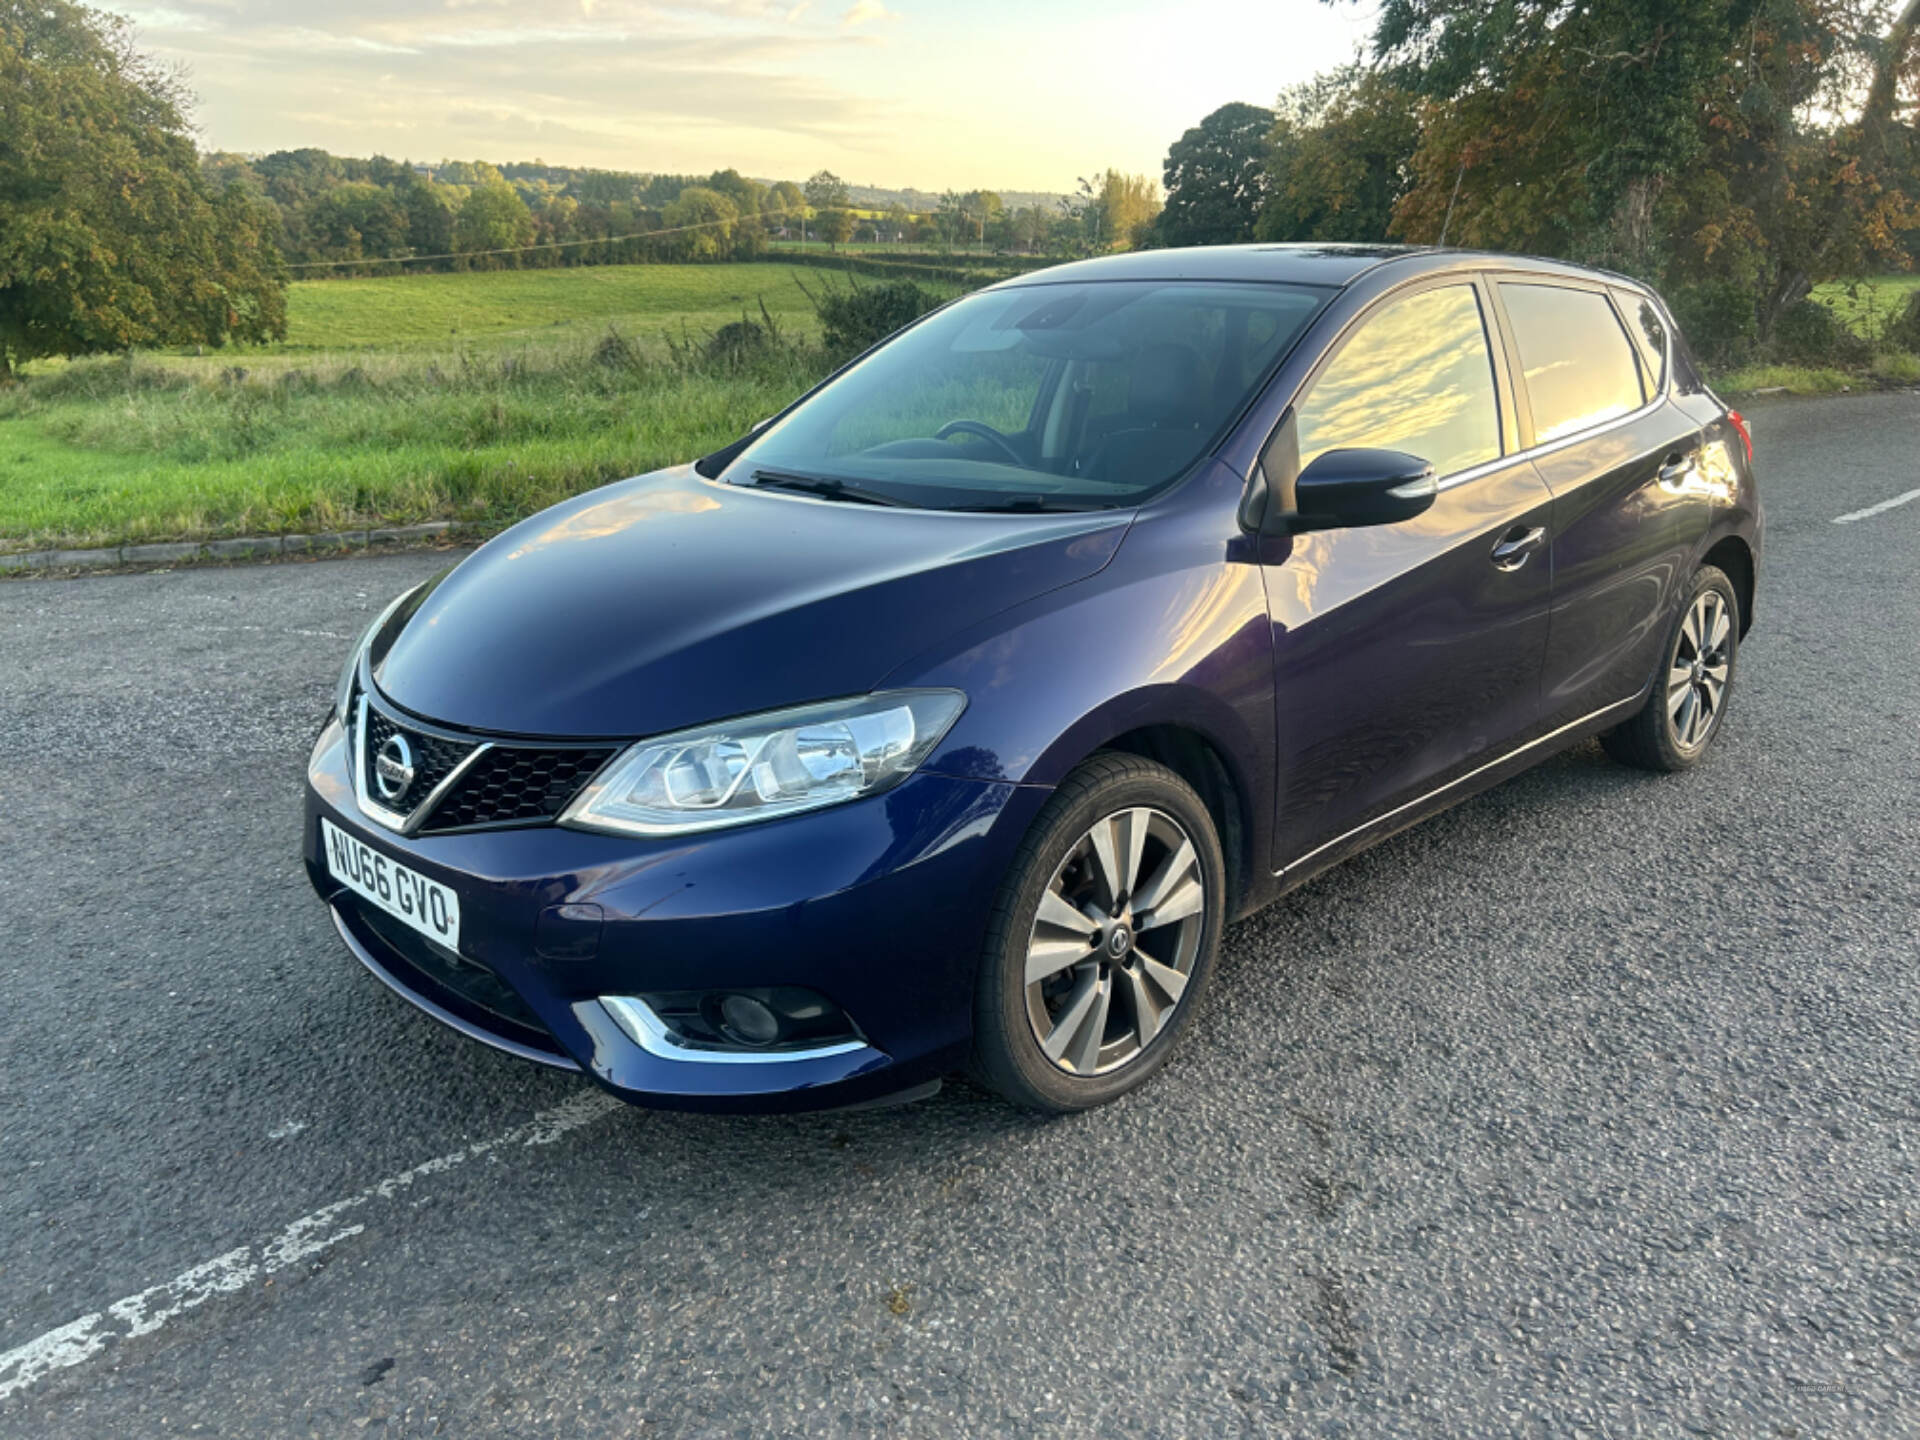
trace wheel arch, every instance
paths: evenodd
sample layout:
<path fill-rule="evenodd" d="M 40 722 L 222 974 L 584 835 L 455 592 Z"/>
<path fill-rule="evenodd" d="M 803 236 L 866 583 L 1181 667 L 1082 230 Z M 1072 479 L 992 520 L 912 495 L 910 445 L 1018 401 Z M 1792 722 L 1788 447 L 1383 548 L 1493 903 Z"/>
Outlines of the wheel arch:
<path fill-rule="evenodd" d="M 1756 587 L 1756 568 L 1752 549 L 1744 538 L 1737 534 L 1728 534 L 1707 549 L 1701 564 L 1715 566 L 1726 574 L 1734 587 L 1741 618 L 1740 634 L 1743 639 L 1751 628 Z"/>
<path fill-rule="evenodd" d="M 1271 775 L 1261 773 L 1264 751 L 1243 714 L 1214 696 L 1188 685 L 1157 685 L 1113 699 L 1081 717 L 1054 740 L 1027 772 L 1026 781 L 1053 786 L 1091 757 L 1102 752 L 1130 753 L 1164 765 L 1194 788 L 1213 819 L 1227 865 L 1230 894 L 1229 915 L 1238 917 L 1264 893 L 1262 858 L 1269 840 L 1270 815 L 1262 815 L 1259 796 L 1271 793 Z"/>
<path fill-rule="evenodd" d="M 1171 722 L 1139 726 L 1108 739 L 1098 750 L 1132 754 L 1165 765 L 1194 789 L 1209 812 L 1222 846 L 1230 886 L 1228 914 L 1236 917 L 1253 887 L 1248 863 L 1252 853 L 1253 815 L 1247 792 L 1218 745 L 1197 729 Z"/>

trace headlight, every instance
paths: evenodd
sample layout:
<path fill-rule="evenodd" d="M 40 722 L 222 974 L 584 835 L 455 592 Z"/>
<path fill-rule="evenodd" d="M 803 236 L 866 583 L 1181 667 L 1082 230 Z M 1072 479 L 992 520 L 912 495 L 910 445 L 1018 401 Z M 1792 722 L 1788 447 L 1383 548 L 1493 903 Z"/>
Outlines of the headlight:
<path fill-rule="evenodd" d="M 748 717 L 641 742 L 617 758 L 567 809 L 560 822 L 578 828 L 654 836 L 687 834 L 808 811 L 878 793 L 910 775 L 940 741 L 965 707 L 965 696 L 952 690 L 894 692 Z"/>
<path fill-rule="evenodd" d="M 348 713 L 360 660 L 375 636 L 397 610 L 422 587 L 416 585 L 395 598 L 379 615 L 359 638 L 348 653 L 337 683 L 334 712 L 343 724 L 351 724 L 352 718 Z"/>

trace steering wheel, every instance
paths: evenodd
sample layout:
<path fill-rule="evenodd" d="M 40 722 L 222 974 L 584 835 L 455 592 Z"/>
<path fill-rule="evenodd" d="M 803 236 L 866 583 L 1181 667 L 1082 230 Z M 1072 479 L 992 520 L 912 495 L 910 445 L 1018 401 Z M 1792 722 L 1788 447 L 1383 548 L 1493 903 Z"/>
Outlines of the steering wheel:
<path fill-rule="evenodd" d="M 983 422 L 970 419 L 957 419 L 946 424 L 935 434 L 934 439 L 943 441 L 956 434 L 963 433 L 974 435 L 989 441 L 1012 459 L 1015 464 L 1024 468 L 1027 464 L 1026 458 L 1017 450 L 1009 437 Z"/>

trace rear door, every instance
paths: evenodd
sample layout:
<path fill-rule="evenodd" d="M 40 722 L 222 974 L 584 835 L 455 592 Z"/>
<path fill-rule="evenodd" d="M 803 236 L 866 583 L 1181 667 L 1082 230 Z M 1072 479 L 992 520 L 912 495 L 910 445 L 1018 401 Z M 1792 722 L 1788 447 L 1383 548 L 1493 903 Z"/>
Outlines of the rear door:
<path fill-rule="evenodd" d="M 1536 730 L 1551 584 L 1546 544 L 1551 496 L 1530 463 L 1518 455 L 1504 372 L 1487 313 L 1490 292 L 1467 276 L 1450 276 L 1384 297 L 1349 329 L 1308 381 L 1268 447 L 1267 476 L 1289 506 L 1291 477 L 1326 449 L 1383 446 L 1432 461 L 1442 484 L 1431 510 L 1400 524 L 1300 534 L 1264 564 L 1275 657 L 1279 782 L 1276 866 L 1330 863 L 1407 805 L 1520 742 Z"/>
<path fill-rule="evenodd" d="M 1699 465 L 1701 438 L 1697 424 L 1666 398 L 1666 380 L 1637 345 L 1607 286 L 1530 274 L 1500 278 L 1495 287 L 1513 373 L 1522 441 L 1552 496 L 1553 605 L 1542 676 L 1543 728 L 1555 729 L 1637 696 L 1651 675 L 1681 583 L 1688 550 L 1681 521 L 1690 504 L 1688 483 Z"/>

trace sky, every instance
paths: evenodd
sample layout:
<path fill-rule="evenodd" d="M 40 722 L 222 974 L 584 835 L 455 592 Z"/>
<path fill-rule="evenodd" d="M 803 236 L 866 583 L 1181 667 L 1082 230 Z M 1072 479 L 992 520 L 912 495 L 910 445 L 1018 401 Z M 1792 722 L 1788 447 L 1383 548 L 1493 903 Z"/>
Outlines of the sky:
<path fill-rule="evenodd" d="M 431 162 L 447 159 L 524 160 L 649 172 L 704 172 L 731 166 L 753 177 L 799 180 L 825 167 L 850 182 L 891 188 L 1071 191 L 1077 177 L 1110 167 L 1158 176 L 1169 143 L 1213 109 L 1234 99 L 1269 105 L 1280 88 L 1352 58 L 1371 28 L 1364 0 L 897 0 L 95 0 L 133 19 L 141 48 L 186 67 L 203 148 L 258 152 L 302 146 Z"/>

